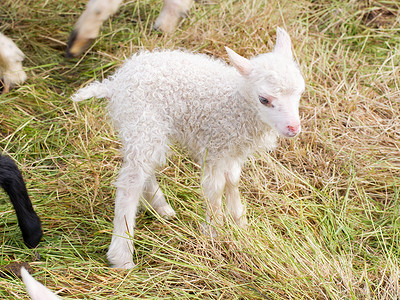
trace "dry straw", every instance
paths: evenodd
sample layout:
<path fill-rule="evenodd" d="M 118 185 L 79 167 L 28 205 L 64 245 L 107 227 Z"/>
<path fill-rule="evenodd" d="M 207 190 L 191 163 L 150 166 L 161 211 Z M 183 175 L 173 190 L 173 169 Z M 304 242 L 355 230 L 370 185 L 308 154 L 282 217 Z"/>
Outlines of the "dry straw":
<path fill-rule="evenodd" d="M 25 249 L 10 203 L 2 192 L 0 204 L 0 228 L 1 234 L 0 267 L 12 262 L 30 262 L 35 272 L 34 277 L 64 298 L 111 299 L 148 298 L 241 299 L 396 299 L 400 297 L 399 277 L 400 181 L 400 100 L 399 83 L 400 7 L 396 0 L 358 1 L 298 1 L 234 0 L 198 2 L 175 34 L 162 35 L 152 32 L 151 28 L 162 2 L 150 0 L 128 1 L 112 19 L 104 24 L 102 35 L 81 59 L 67 61 L 63 56 L 67 37 L 86 1 L 57 1 L 53 0 L 19 1 L 3 0 L 0 9 L 0 31 L 12 37 L 26 55 L 25 67 L 29 78 L 25 85 L 0 98 L 0 150 L 14 157 L 23 173 L 34 205 L 43 222 L 44 239 L 36 251 Z M 159 175 L 162 189 L 177 212 L 177 219 L 166 222 L 145 211 L 140 214 L 134 240 L 136 268 L 128 272 L 108 268 L 105 256 L 111 237 L 114 190 L 112 184 L 120 164 L 119 143 L 105 116 L 105 102 L 91 101 L 75 109 L 68 97 L 86 82 L 109 75 L 127 56 L 141 48 L 185 48 L 225 58 L 225 44 L 245 57 L 269 51 L 274 43 L 276 25 L 285 27 L 292 37 L 296 55 L 308 85 L 302 101 L 301 110 L 304 132 L 295 140 L 282 140 L 277 152 L 257 154 L 246 166 L 241 181 L 242 196 L 246 199 L 250 225 L 247 231 L 240 230 L 230 223 L 220 230 L 219 238 L 212 239 L 199 233 L 199 225 L 205 216 L 199 181 L 202 171 L 178 150 Z M 27 299 L 21 280 L 11 276 L 0 278 L 0 299 Z M 40 260 L 35 260 L 35 252 L 40 254 Z"/>

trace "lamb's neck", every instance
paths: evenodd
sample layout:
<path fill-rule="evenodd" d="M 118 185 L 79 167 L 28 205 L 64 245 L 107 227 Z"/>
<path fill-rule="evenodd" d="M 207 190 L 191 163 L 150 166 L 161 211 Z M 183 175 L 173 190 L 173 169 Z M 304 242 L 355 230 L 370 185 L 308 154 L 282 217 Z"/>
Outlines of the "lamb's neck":
<path fill-rule="evenodd" d="M 232 93 L 231 105 L 236 105 L 235 111 L 240 112 L 240 116 L 233 120 L 231 120 L 234 125 L 235 123 L 235 130 L 237 130 L 237 134 L 236 138 L 238 143 L 244 148 L 254 149 L 255 148 L 263 148 L 265 145 L 269 150 L 275 147 L 268 145 L 271 141 L 273 139 L 278 136 L 277 132 L 267 124 L 261 120 L 256 104 L 252 98 L 254 94 L 250 87 L 246 83 L 243 77 L 239 75 L 231 81 Z"/>
<path fill-rule="evenodd" d="M 234 96 L 234 101 L 238 106 L 237 110 L 241 112 L 240 121 L 237 127 L 240 132 L 238 136 L 240 140 L 242 137 L 243 139 L 242 143 L 248 143 L 262 147 L 264 142 L 266 135 L 273 136 L 277 135 L 276 131 L 261 120 L 259 113 L 248 93 L 244 93 L 242 89 L 238 89 Z"/>

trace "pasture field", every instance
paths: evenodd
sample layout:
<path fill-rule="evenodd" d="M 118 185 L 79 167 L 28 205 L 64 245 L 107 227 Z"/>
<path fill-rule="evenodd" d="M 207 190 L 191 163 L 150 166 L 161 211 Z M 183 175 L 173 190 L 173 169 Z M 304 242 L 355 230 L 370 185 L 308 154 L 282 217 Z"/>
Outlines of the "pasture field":
<path fill-rule="evenodd" d="M 11 156 L 22 171 L 34 206 L 42 221 L 45 236 L 37 249 L 27 249 L 23 243 L 15 214 L 5 193 L 0 192 L 0 269 L 11 262 L 28 262 L 34 270 L 34 277 L 65 299 L 313 299 L 400 299 L 400 287 L 400 3 L 396 0 L 357 0 L 341 1 L 213 0 L 196 2 L 188 17 L 174 34 L 162 34 L 151 31 L 151 27 L 161 8 L 161 0 L 126 1 L 117 14 L 104 24 L 102 34 L 81 58 L 67 60 L 64 56 L 68 36 L 86 1 L 26 0 L 0 0 L 0 31 L 11 37 L 26 55 L 24 65 L 29 78 L 23 85 L 0 97 L 0 151 Z M 247 57 L 272 50 L 275 40 L 276 26 L 283 26 L 292 37 L 294 51 L 306 81 L 306 91 L 302 98 L 300 112 L 304 131 L 295 139 L 281 139 L 277 151 L 256 154 L 244 167 L 240 189 L 246 202 L 250 226 L 246 232 L 229 223 L 219 230 L 219 236 L 213 239 L 200 233 L 199 227 L 205 215 L 200 182 L 201 170 L 178 149 L 158 175 L 162 190 L 177 213 L 176 219 L 165 221 L 148 211 L 139 213 L 134 239 L 136 268 L 130 271 L 109 269 L 105 254 L 111 239 L 115 188 L 112 184 L 121 165 L 120 144 L 105 114 L 106 100 L 90 100 L 75 106 L 69 98 L 79 87 L 112 74 L 125 58 L 141 49 L 184 48 L 226 59 L 225 45 Z M 11 275 L 3 274 L 0 278 L 0 299 L 28 299 L 21 280 Z"/>

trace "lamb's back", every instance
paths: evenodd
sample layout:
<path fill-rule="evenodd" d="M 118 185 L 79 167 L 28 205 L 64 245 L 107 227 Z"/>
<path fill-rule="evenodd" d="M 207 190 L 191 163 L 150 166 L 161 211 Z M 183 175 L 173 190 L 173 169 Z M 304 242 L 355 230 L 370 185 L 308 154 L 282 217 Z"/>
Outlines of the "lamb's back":
<path fill-rule="evenodd" d="M 180 51 L 163 51 L 149 52 L 145 51 L 133 56 L 125 62 L 123 66 L 110 78 L 113 84 L 114 89 L 125 91 L 133 102 L 144 101 L 153 105 L 180 105 L 192 102 L 202 102 L 221 101 L 217 99 L 226 97 L 233 92 L 234 87 L 234 83 L 238 78 L 238 73 L 224 62 L 210 57 L 203 54 L 196 54 Z"/>

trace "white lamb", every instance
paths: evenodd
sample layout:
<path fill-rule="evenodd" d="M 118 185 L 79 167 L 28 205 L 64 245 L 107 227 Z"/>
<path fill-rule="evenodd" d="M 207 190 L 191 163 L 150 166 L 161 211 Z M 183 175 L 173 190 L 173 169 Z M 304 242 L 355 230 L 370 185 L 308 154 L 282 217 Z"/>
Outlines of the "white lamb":
<path fill-rule="evenodd" d="M 226 190 L 226 205 L 233 220 L 243 228 L 246 224 L 245 209 L 241 202 L 238 187 L 242 164 L 250 154 L 260 149 L 275 149 L 277 136 L 294 137 L 300 132 L 299 101 L 306 85 L 292 54 L 290 36 L 282 29 L 278 28 L 276 45 L 273 52 L 259 55 L 249 60 L 226 48 L 233 68 L 223 62 L 204 55 L 178 51 L 140 52 L 129 59 L 109 79 L 93 83 L 81 89 L 72 97 L 73 101 L 80 101 L 92 97 L 109 99 L 108 111 L 122 141 L 124 162 L 116 183 L 117 187 L 115 205 L 114 232 L 108 254 L 109 261 L 113 267 L 130 268 L 134 266 L 132 255 L 133 246 L 132 239 L 136 213 L 141 194 L 161 216 L 170 217 L 176 213 L 166 201 L 156 181 L 154 173 L 156 168 L 165 163 L 170 143 L 180 143 L 198 164 L 204 167 L 202 185 L 207 202 L 207 223 L 210 230 L 223 222 L 221 199 L 224 189 Z"/>

